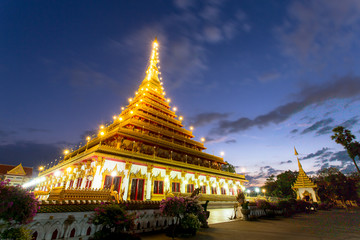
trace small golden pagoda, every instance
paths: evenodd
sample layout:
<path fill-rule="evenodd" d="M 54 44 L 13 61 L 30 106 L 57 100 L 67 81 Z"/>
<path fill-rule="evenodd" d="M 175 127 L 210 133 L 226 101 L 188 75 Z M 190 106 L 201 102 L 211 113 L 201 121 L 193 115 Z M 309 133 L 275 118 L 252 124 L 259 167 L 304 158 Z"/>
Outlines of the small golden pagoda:
<path fill-rule="evenodd" d="M 246 180 L 244 176 L 220 170 L 224 163 L 223 158 L 203 152 L 205 148 L 203 143 L 193 140 L 192 126 L 188 131 L 182 124 L 183 117 L 176 115 L 176 108 L 170 108 L 170 99 L 166 98 L 159 65 L 159 44 L 156 39 L 153 43 L 151 55 L 145 78 L 140 85 L 133 98 L 128 98 L 128 107 L 122 107 L 122 113 L 113 117 L 113 122 L 106 126 L 101 125 L 98 134 L 95 138 L 87 137 L 87 144 L 71 152 L 66 151 L 64 158 L 55 165 L 40 172 L 39 177 L 40 181 L 35 190 L 40 199 L 68 199 L 72 200 L 91 199 L 99 197 L 106 198 L 108 193 L 120 200 L 160 200 L 170 195 L 182 195 L 191 194 L 195 189 L 200 187 L 203 198 L 223 200 L 235 200 L 235 195 Z"/>
<path fill-rule="evenodd" d="M 298 157 L 297 157 L 299 172 L 298 176 L 295 182 L 292 187 L 292 188 L 297 194 L 297 199 L 299 199 L 307 201 L 317 202 L 317 198 L 315 190 L 316 190 L 317 186 L 316 184 L 312 182 L 312 180 L 308 177 L 303 169 Z M 294 146 L 295 155 L 298 156 L 298 154 L 295 147 Z"/>

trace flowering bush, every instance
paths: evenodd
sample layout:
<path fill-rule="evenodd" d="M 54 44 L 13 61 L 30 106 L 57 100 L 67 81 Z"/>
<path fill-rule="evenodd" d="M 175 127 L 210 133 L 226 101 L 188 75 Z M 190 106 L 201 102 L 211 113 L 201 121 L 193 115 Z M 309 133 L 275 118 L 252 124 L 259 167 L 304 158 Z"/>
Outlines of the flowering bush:
<path fill-rule="evenodd" d="M 257 208 L 262 209 L 269 209 L 270 207 L 270 205 L 268 201 L 261 199 L 257 199 L 256 202 Z"/>
<path fill-rule="evenodd" d="M 163 199 L 160 204 L 160 210 L 162 214 L 170 217 L 174 217 L 181 218 L 181 216 L 185 214 L 186 209 L 186 205 L 185 200 L 183 197 L 170 197 L 166 199 Z"/>
<path fill-rule="evenodd" d="M 33 217 L 36 215 L 38 208 L 38 202 L 35 198 L 34 194 L 27 191 L 20 186 L 10 186 L 9 183 L 11 181 L 0 182 L 0 218 L 9 224 L 26 224 L 32 221 Z"/>
<path fill-rule="evenodd" d="M 134 226 L 134 221 L 136 217 L 135 214 L 131 214 L 127 213 L 123 206 L 122 206 L 115 204 L 105 204 L 101 207 L 99 207 L 94 209 L 95 213 L 91 216 L 90 221 L 92 224 L 97 225 L 102 225 L 106 228 L 110 228 L 108 229 L 114 228 L 118 231 L 122 231 L 132 229 Z"/>
<path fill-rule="evenodd" d="M 105 204 L 102 206 L 94 209 L 94 214 L 90 218 L 89 222 L 95 225 L 103 225 L 102 229 L 94 234 L 94 239 L 112 239 L 116 238 L 127 239 L 138 239 L 138 237 L 132 235 L 124 232 L 127 230 L 133 229 L 136 216 L 134 213 L 128 213 L 123 206 L 116 204 Z"/>
<path fill-rule="evenodd" d="M 199 203 L 198 196 L 194 197 L 172 197 L 162 200 L 160 204 L 160 210 L 163 215 L 176 218 L 176 221 L 169 234 L 169 235 L 173 237 L 178 234 L 180 234 L 182 230 L 189 230 L 194 233 L 200 228 L 200 225 L 207 226 L 207 217 L 206 213 L 203 208 Z M 182 228 L 176 229 L 178 225 Z"/>

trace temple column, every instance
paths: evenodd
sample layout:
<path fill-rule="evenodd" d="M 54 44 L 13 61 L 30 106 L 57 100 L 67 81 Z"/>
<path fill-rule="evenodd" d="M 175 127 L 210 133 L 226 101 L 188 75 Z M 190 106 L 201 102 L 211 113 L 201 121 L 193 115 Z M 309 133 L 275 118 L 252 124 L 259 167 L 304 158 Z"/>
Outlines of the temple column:
<path fill-rule="evenodd" d="M 125 172 L 124 170 L 125 175 L 123 184 L 124 188 L 123 200 L 126 201 L 128 197 L 129 189 L 129 187 L 130 183 L 129 185 L 130 175 L 131 171 L 132 163 L 127 161 L 125 165 Z"/>
<path fill-rule="evenodd" d="M 171 170 L 168 168 L 166 168 L 166 170 L 164 182 L 165 183 L 164 186 L 164 193 L 169 192 L 171 192 L 170 179 Z"/>
<path fill-rule="evenodd" d="M 95 172 L 93 181 L 92 186 L 92 188 L 96 188 L 100 189 L 102 185 L 103 180 L 102 171 L 103 166 L 105 162 L 105 159 L 102 157 L 98 157 L 96 161 L 95 168 Z"/>
<path fill-rule="evenodd" d="M 146 190 L 146 194 L 145 199 L 147 200 L 151 200 L 151 196 L 152 188 L 151 190 L 152 182 L 152 175 L 153 165 L 148 164 L 147 169 L 147 179 Z"/>

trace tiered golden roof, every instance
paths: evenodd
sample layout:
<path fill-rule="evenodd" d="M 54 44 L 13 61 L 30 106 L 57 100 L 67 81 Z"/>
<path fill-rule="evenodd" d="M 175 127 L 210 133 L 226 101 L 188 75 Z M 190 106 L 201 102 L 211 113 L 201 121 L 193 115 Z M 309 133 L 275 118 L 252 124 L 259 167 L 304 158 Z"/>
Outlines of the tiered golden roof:
<path fill-rule="evenodd" d="M 299 173 L 297 178 L 295 182 L 292 187 L 293 189 L 306 188 L 316 188 L 317 186 L 316 184 L 312 182 L 312 180 L 308 177 L 303 169 L 301 164 L 297 156 L 298 165 L 299 169 Z M 294 147 L 295 153 L 296 157 L 298 154 L 295 148 Z"/>

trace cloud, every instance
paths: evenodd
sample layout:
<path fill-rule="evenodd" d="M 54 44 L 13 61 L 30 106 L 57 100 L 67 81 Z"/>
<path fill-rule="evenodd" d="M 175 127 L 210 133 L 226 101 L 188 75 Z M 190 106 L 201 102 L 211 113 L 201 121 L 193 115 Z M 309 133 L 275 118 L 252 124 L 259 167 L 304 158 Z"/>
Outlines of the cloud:
<path fill-rule="evenodd" d="M 0 145 L 0 162 L 7 164 L 15 164 L 22 163 L 26 166 L 37 166 L 44 163 L 47 163 L 61 155 L 61 148 L 56 144 L 46 144 L 36 143 L 28 141 L 19 141 L 14 143 L 5 145 Z"/>
<path fill-rule="evenodd" d="M 334 128 L 331 126 L 328 126 L 324 127 L 320 129 L 315 133 L 318 135 L 323 135 L 331 133 L 331 130 Z"/>
<path fill-rule="evenodd" d="M 281 160 L 280 165 L 292 163 L 292 160 L 287 160 L 289 161 L 282 161 Z"/>
<path fill-rule="evenodd" d="M 299 130 L 298 129 L 294 129 L 289 133 L 293 134 L 297 133 Z"/>
<path fill-rule="evenodd" d="M 304 157 L 299 158 L 302 160 L 305 160 L 313 158 L 320 156 L 321 156 L 330 149 L 326 147 L 323 148 L 314 153 L 311 153 L 307 155 Z"/>
<path fill-rule="evenodd" d="M 227 144 L 236 143 L 237 141 L 235 139 L 231 139 L 224 142 Z"/>
<path fill-rule="evenodd" d="M 348 129 L 350 129 L 359 122 L 359 118 L 360 117 L 356 116 L 352 118 L 346 121 L 345 121 L 342 123 L 340 125 Z"/>
<path fill-rule="evenodd" d="M 311 86 L 304 87 L 296 96 L 297 100 L 281 105 L 264 115 L 260 115 L 253 119 L 250 119 L 246 117 L 241 117 L 235 120 L 223 120 L 219 121 L 218 126 L 214 128 L 209 132 L 212 134 L 222 134 L 235 133 L 246 130 L 254 126 L 263 127 L 273 123 L 278 124 L 286 120 L 295 114 L 303 110 L 310 105 L 315 104 L 321 104 L 328 100 L 335 99 L 345 99 L 355 97 L 360 95 L 360 77 L 356 76 L 345 76 L 336 79 L 333 81 L 325 85 Z"/>
<path fill-rule="evenodd" d="M 184 10 L 189 8 L 189 7 L 193 6 L 194 2 L 195 1 L 189 0 L 174 0 L 174 5 L 180 9 Z"/>
<path fill-rule="evenodd" d="M 119 52 L 132 51 L 130 55 L 141 56 L 146 50 L 144 42 L 151 41 L 156 33 L 160 43 L 160 54 L 166 76 L 174 80 L 167 85 L 168 90 L 175 89 L 182 85 L 189 83 L 194 84 L 203 84 L 203 73 L 208 67 L 208 50 L 205 48 L 210 44 L 217 44 L 234 38 L 238 33 L 251 31 L 251 26 L 245 13 L 241 14 L 241 10 L 235 13 L 225 12 L 225 7 L 226 1 L 185 1 L 177 0 L 172 2 L 178 10 L 163 16 L 155 21 L 148 22 L 143 27 L 139 27 L 131 33 L 128 33 L 124 39 L 112 39 L 107 43 L 109 47 Z M 138 59 L 134 65 L 143 65 L 143 59 Z"/>
<path fill-rule="evenodd" d="M 254 172 L 252 173 L 248 173 L 246 174 L 246 178 L 249 182 L 248 185 L 253 186 L 261 186 L 265 183 L 266 179 L 272 175 L 276 175 L 275 176 L 283 172 L 283 170 L 277 170 L 270 166 L 263 166 L 265 167 L 260 167 L 259 171 Z"/>
<path fill-rule="evenodd" d="M 208 112 L 206 113 L 201 113 L 195 116 L 190 119 L 191 124 L 195 127 L 198 127 L 203 126 L 212 122 L 218 120 L 226 118 L 231 114 L 227 113 L 222 113 L 212 112 Z"/>
<path fill-rule="evenodd" d="M 360 2 L 356 0 L 339 1 L 335 0 L 319 0 L 317 1 L 293 1 L 289 6 L 287 10 L 287 18 L 285 18 L 283 24 L 275 29 L 275 33 L 281 43 L 282 49 L 285 54 L 295 57 L 300 60 L 304 60 L 310 58 L 323 58 L 330 55 L 334 51 L 341 49 L 350 49 L 351 44 L 355 44 L 358 40 L 356 33 L 359 31 L 360 11 Z"/>
<path fill-rule="evenodd" d="M 267 82 L 277 79 L 281 76 L 279 73 L 275 72 L 267 72 L 269 73 L 264 73 L 264 74 L 258 77 L 258 80 L 261 82 Z"/>
<path fill-rule="evenodd" d="M 332 118 L 326 118 L 328 119 L 324 119 L 316 122 L 314 124 L 307 128 L 302 131 L 301 134 L 304 134 L 318 130 L 320 128 L 327 126 L 335 120 Z"/>

